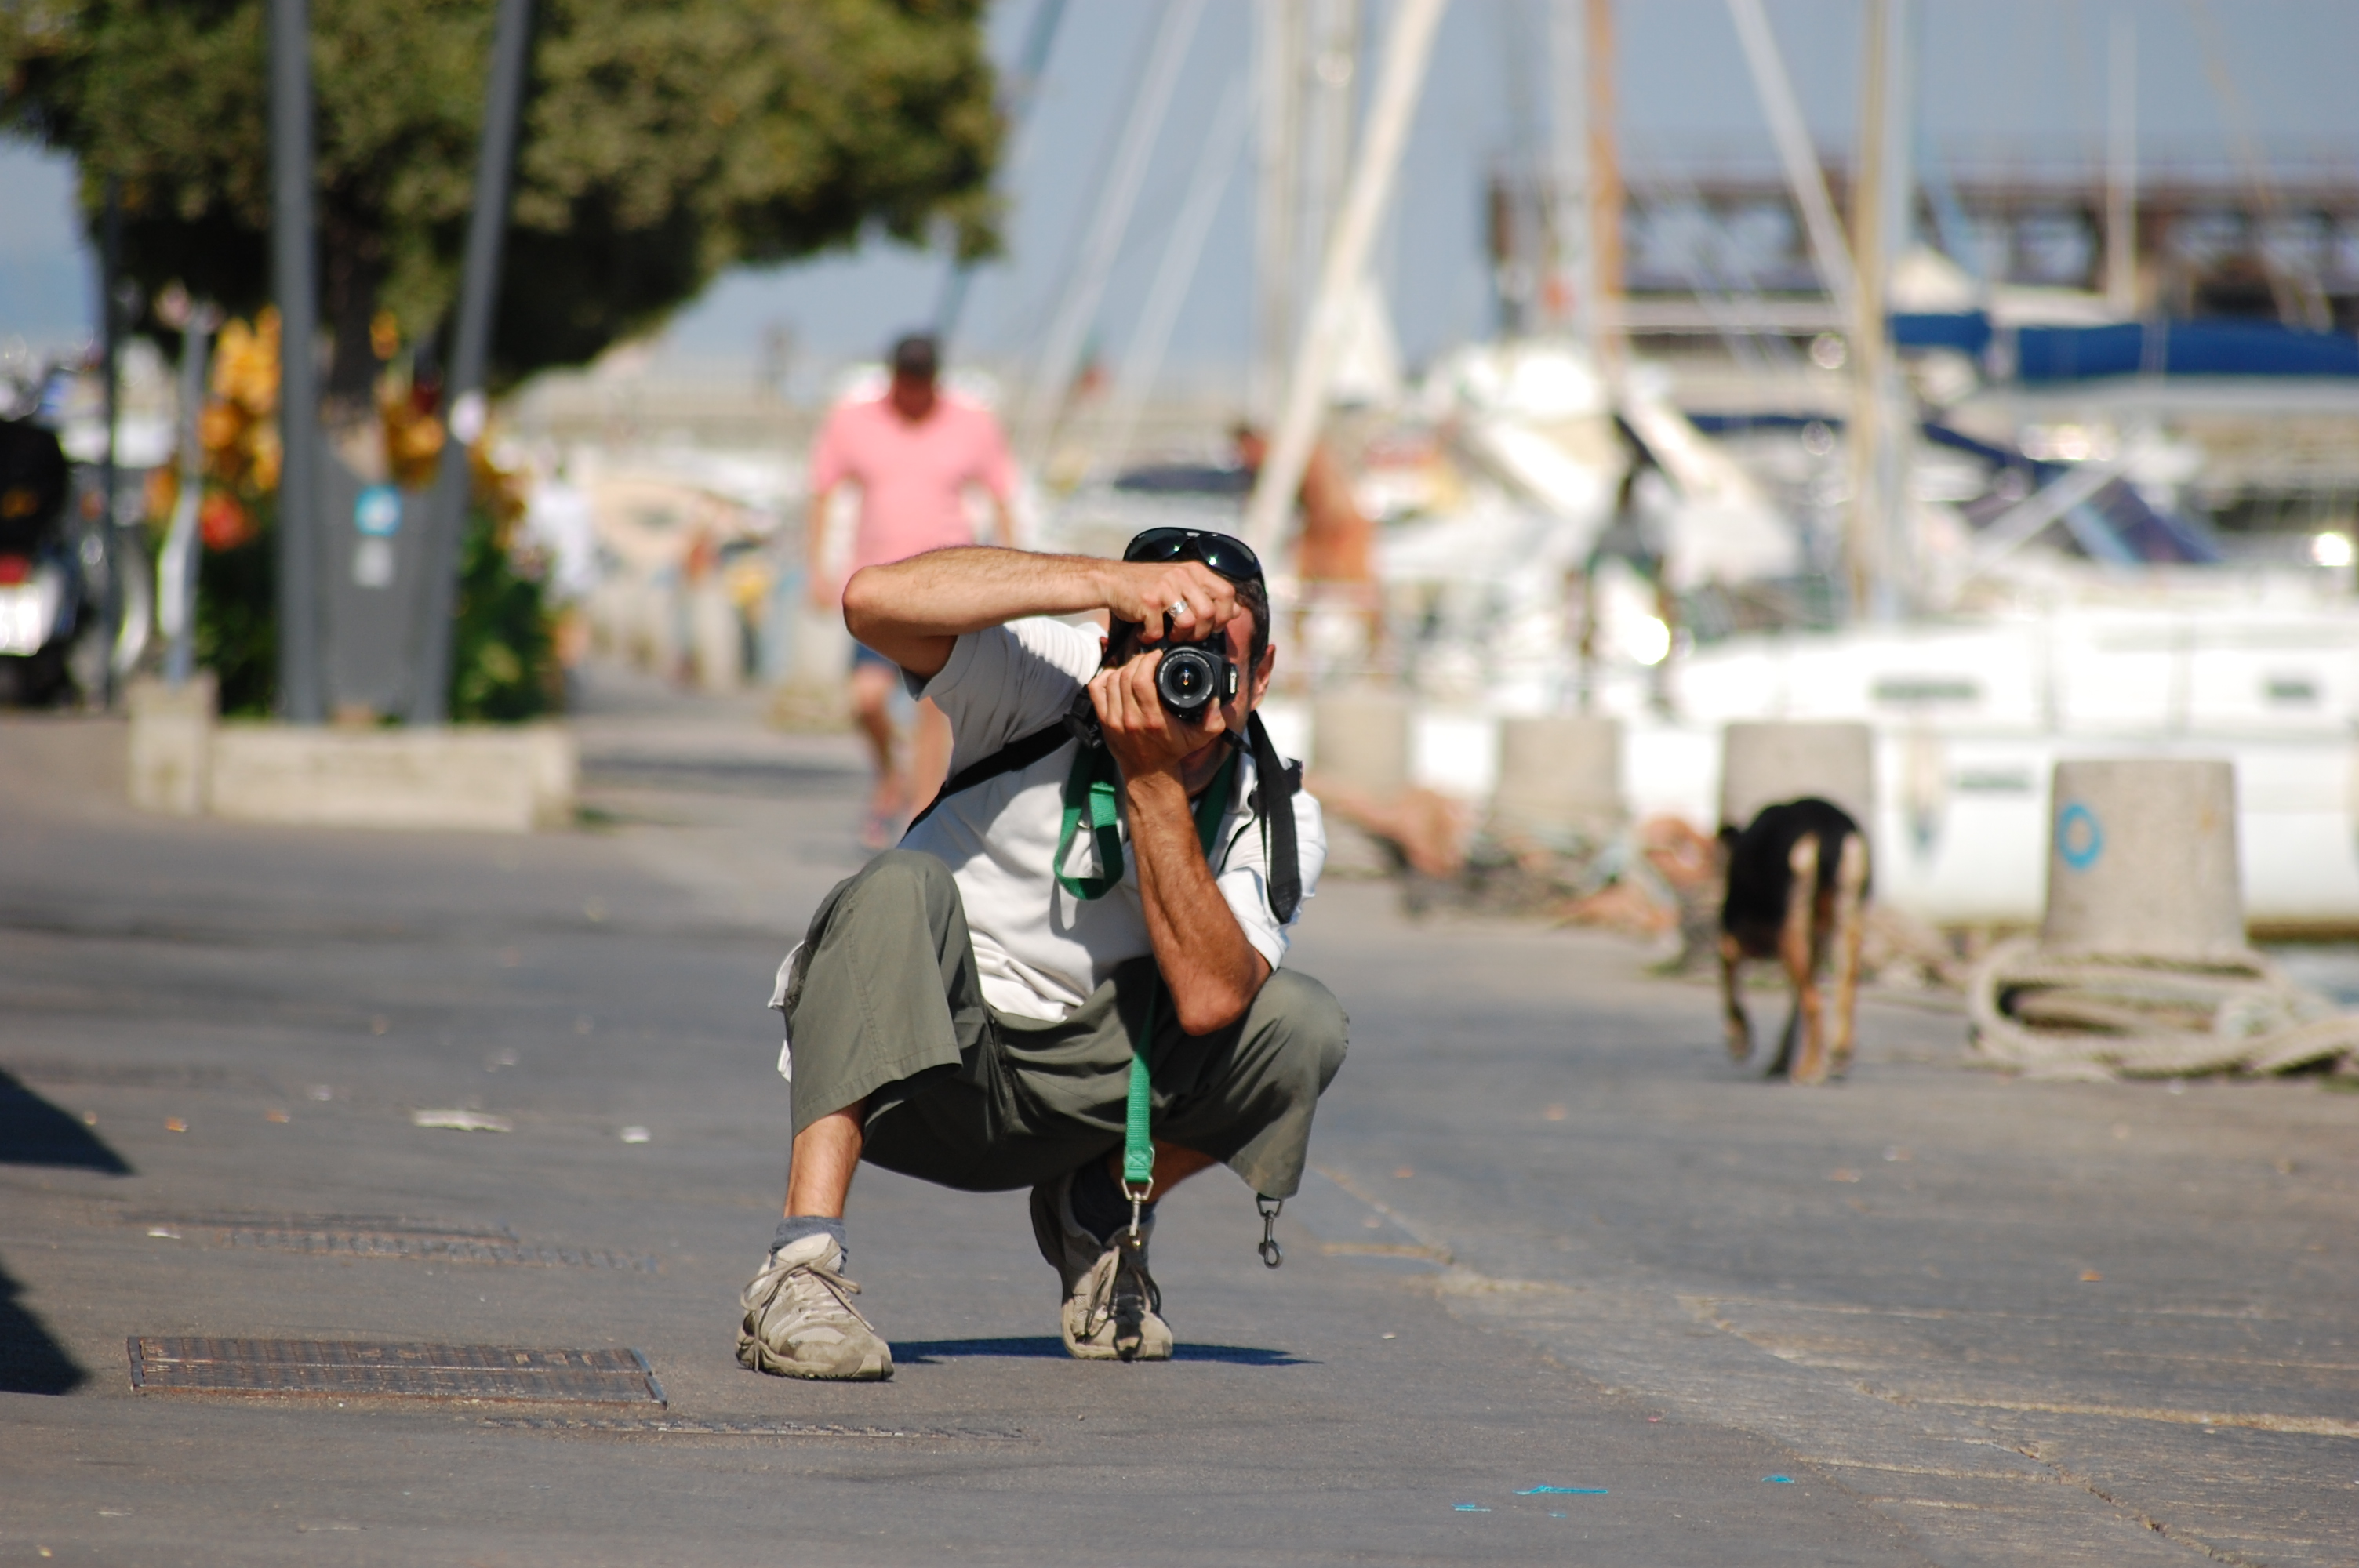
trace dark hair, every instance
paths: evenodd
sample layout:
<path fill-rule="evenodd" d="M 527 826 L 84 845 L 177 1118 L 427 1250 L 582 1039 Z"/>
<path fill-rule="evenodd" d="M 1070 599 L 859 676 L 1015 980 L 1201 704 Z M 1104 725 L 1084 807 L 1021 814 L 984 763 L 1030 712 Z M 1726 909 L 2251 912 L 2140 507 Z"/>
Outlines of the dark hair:
<path fill-rule="evenodd" d="M 889 357 L 892 372 L 896 376 L 929 381 L 935 379 L 940 369 L 940 351 L 936 340 L 929 334 L 917 333 L 903 336 L 893 344 Z"/>
<path fill-rule="evenodd" d="M 1252 669 L 1257 670 L 1262 658 L 1271 643 L 1271 615 L 1266 582 L 1258 579 L 1251 579 L 1234 584 L 1239 601 L 1254 617 L 1254 631 L 1249 645 L 1249 662 Z"/>

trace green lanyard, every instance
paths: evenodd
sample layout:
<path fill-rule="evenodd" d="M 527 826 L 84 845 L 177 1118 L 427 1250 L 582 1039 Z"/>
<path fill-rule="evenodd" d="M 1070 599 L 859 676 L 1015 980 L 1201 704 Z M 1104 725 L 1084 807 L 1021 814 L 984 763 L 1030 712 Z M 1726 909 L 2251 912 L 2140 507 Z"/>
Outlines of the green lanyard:
<path fill-rule="evenodd" d="M 1111 892 L 1122 880 L 1124 863 L 1121 839 L 1116 827 L 1119 773 L 1108 748 L 1079 746 L 1065 788 L 1062 821 L 1053 870 L 1056 883 L 1082 902 L 1094 901 Z M 1150 1083 L 1147 1054 L 1155 1033 L 1157 1007 L 1162 989 L 1159 980 L 1150 997 L 1134 1049 L 1126 1097 L 1124 1185 L 1140 1204 L 1151 1194 L 1154 1161 L 1150 1127 Z M 1210 859 L 1234 784 L 1236 760 L 1232 752 L 1195 806 L 1194 814 L 1201 847 Z M 1063 868 L 1083 815 L 1087 814 L 1101 874 L 1092 877 L 1069 877 Z"/>

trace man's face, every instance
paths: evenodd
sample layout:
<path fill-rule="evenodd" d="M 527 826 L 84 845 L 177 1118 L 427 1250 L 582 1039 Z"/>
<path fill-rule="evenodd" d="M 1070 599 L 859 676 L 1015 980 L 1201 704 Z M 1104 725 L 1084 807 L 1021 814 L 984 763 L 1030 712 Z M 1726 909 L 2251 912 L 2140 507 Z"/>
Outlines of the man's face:
<path fill-rule="evenodd" d="M 1255 617 L 1249 612 L 1237 615 L 1224 627 L 1229 656 L 1238 666 L 1242 676 L 1236 694 L 1221 704 L 1225 733 L 1243 735 L 1251 714 L 1266 694 L 1274 671 L 1275 647 L 1265 647 L 1258 667 L 1249 665 Z M 1225 742 L 1218 736 L 1188 755 L 1181 763 L 1183 780 L 1191 794 L 1208 785 L 1218 770 L 1225 752 Z"/>
<path fill-rule="evenodd" d="M 922 421 L 931 414 L 938 400 L 937 384 L 932 377 L 897 373 L 891 382 L 889 399 L 896 411 L 906 420 L 914 423 Z"/>

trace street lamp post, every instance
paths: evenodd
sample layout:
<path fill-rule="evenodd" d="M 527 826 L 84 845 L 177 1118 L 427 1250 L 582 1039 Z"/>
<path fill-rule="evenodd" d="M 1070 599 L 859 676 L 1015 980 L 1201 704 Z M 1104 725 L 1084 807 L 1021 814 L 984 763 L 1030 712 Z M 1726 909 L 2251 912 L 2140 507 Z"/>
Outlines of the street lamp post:
<path fill-rule="evenodd" d="M 321 676 L 318 558 L 321 451 L 317 356 L 316 239 L 313 215 L 314 140 L 308 0 L 272 0 L 270 20 L 274 271 L 281 332 L 279 407 L 282 454 L 277 503 L 277 667 L 281 712 L 292 723 L 317 724 L 325 715 Z"/>
<path fill-rule="evenodd" d="M 453 649 L 453 625 L 471 479 L 469 451 L 483 434 L 485 416 L 484 386 L 497 287 L 530 26 L 530 0 L 502 0 L 498 10 L 481 152 L 462 273 L 458 319 L 444 399 L 446 437 L 428 510 L 424 579 L 409 718 L 412 724 L 437 725 L 446 722 Z"/>

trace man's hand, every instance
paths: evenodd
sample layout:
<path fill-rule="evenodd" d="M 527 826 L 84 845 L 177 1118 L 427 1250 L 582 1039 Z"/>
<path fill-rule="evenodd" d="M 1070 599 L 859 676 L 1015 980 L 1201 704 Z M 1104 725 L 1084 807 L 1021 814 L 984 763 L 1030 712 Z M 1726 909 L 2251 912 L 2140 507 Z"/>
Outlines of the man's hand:
<path fill-rule="evenodd" d="M 1136 860 L 1142 909 L 1153 950 L 1184 1033 L 1198 1037 L 1225 1028 L 1243 1016 L 1270 972 L 1269 963 L 1250 943 L 1218 888 L 1193 821 L 1183 764 L 1191 754 L 1212 749 L 1227 728 L 1219 705 L 1208 708 L 1202 726 L 1178 720 L 1162 708 L 1154 681 L 1163 654 L 1145 653 L 1093 678 L 1088 687 L 1108 746 L 1119 767 Z"/>
<path fill-rule="evenodd" d="M 1114 619 L 1141 624 L 1141 642 L 1152 643 L 1163 641 L 1166 614 L 1172 618 L 1172 636 L 1180 642 L 1198 641 L 1226 626 L 1240 612 L 1234 584 L 1200 562 L 1181 561 L 1164 563 L 1111 563 L 1104 603 Z"/>
<path fill-rule="evenodd" d="M 1155 680 L 1163 654 L 1142 653 L 1120 665 L 1103 669 L 1090 681 L 1088 688 L 1107 745 L 1126 782 L 1135 782 L 1163 774 L 1180 781 L 1184 761 L 1223 734 L 1227 726 L 1220 704 L 1207 704 L 1201 725 L 1180 720 L 1162 706 Z"/>

